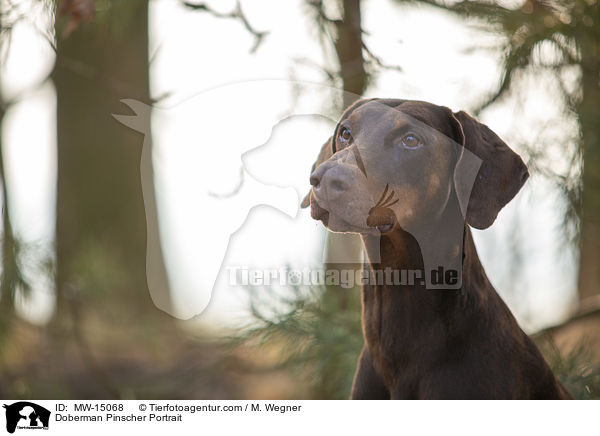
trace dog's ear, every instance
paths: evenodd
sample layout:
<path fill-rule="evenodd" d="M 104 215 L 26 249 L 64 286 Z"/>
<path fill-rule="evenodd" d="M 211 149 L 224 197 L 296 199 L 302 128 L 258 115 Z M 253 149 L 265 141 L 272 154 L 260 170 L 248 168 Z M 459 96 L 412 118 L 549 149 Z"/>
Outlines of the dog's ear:
<path fill-rule="evenodd" d="M 311 169 L 311 175 L 320 164 L 326 161 L 333 155 L 332 146 L 332 137 L 330 137 L 323 145 L 316 160 Z M 311 192 L 310 190 L 304 198 L 301 203 L 301 208 L 307 208 L 310 204 L 310 196 Z"/>
<path fill-rule="evenodd" d="M 484 229 L 490 226 L 495 220 L 499 212 L 519 191 L 529 176 L 527 168 L 521 158 L 487 126 L 479 122 L 465 112 L 461 111 L 452 115 L 457 141 L 463 145 L 463 149 L 456 165 L 454 176 L 457 192 L 467 223 L 473 227 L 480 229 Z M 478 158 L 476 163 L 473 159 L 473 155 Z M 469 200 L 462 202 L 461 197 Z"/>

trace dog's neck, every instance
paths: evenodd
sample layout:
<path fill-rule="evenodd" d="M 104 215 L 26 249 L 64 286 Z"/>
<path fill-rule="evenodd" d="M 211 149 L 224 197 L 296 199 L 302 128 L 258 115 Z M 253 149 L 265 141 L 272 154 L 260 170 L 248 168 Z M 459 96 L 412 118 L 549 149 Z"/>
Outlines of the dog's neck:
<path fill-rule="evenodd" d="M 413 283 L 396 283 L 372 284 L 363 286 L 363 326 L 366 339 L 373 353 L 378 354 L 385 360 L 424 352 L 423 343 L 430 342 L 442 347 L 452 341 L 432 341 L 432 337 L 459 337 L 466 334 L 462 329 L 470 324 L 464 321 L 472 317 L 484 316 L 490 295 L 486 294 L 492 286 L 480 286 L 488 281 L 480 264 L 469 227 L 463 222 L 457 237 L 440 237 L 439 229 L 444 229 L 444 223 L 418 235 L 420 240 L 410 233 L 397 226 L 391 231 L 375 238 L 367 236 L 362 237 L 367 257 L 372 259 L 379 254 L 380 262 L 371 262 L 365 267 L 371 270 L 371 276 L 378 278 L 375 272 L 389 268 L 396 270 L 420 271 L 423 278 L 426 272 L 422 245 L 430 244 L 427 249 L 433 249 L 437 240 L 439 252 L 438 259 L 448 256 L 454 261 L 454 244 L 458 241 L 461 245 L 458 262 L 462 275 L 462 283 L 459 289 L 429 289 L 426 284 L 418 280 Z M 433 346 L 426 351 L 432 353 L 441 352 Z M 447 212 L 454 215 L 458 211 L 453 208 Z M 392 344 L 403 344 L 399 348 Z M 449 218 L 443 214 L 441 219 Z"/>
<path fill-rule="evenodd" d="M 403 270 L 420 271 L 419 277 L 424 279 L 426 273 L 423 253 L 419 239 L 397 225 L 392 231 L 380 236 L 361 236 L 367 262 L 366 267 L 373 271 L 389 269 L 394 271 Z M 467 224 L 463 224 L 461 233 L 455 238 L 437 238 L 438 259 L 443 259 L 447 265 L 458 263 L 461 274 L 461 286 L 453 290 L 464 292 L 470 290 L 474 279 L 487 281 L 476 250 L 470 228 Z M 411 288 L 417 290 L 428 290 L 427 283 L 416 282 Z M 424 243 L 435 247 L 435 233 L 431 232 L 431 238 Z M 456 244 L 461 244 L 458 252 Z M 436 290 L 447 290 L 442 287 Z M 376 258 L 380 261 L 370 261 Z"/>

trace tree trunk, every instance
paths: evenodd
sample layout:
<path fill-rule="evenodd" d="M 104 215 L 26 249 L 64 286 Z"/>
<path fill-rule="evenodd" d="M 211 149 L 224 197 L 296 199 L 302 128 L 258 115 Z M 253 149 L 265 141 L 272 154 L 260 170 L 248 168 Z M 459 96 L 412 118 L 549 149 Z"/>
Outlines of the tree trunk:
<path fill-rule="evenodd" d="M 587 32 L 584 39 L 580 42 L 582 74 L 582 100 L 578 109 L 583 143 L 583 188 L 580 215 L 580 252 L 578 284 L 580 303 L 584 305 L 600 295 L 600 125 L 598 121 L 600 117 L 600 40 L 591 32 Z"/>
<path fill-rule="evenodd" d="M 126 2 L 113 2 L 110 8 L 112 17 L 105 24 L 99 17 L 92 23 L 59 43 L 57 53 L 57 66 L 54 76 L 57 94 L 58 176 L 56 239 L 57 249 L 57 290 L 63 298 L 65 287 L 80 286 L 85 258 L 116 267 L 123 276 L 108 278 L 107 282 L 113 282 L 113 289 L 85 289 L 85 292 L 99 292 L 112 294 L 123 304 L 132 304 L 128 309 L 136 312 L 153 311 L 147 290 L 145 269 L 146 225 L 140 175 L 140 159 L 143 139 L 141 135 L 122 126 L 110 115 L 127 109 L 118 101 L 123 98 L 134 98 L 149 102 L 147 38 L 147 0 L 130 0 Z M 115 20 L 119 25 L 118 29 L 108 29 L 108 25 L 115 26 Z"/>
<path fill-rule="evenodd" d="M 0 350 L 2 350 L 6 339 L 9 335 L 10 325 L 14 315 L 15 274 L 18 274 L 18 270 L 15 255 L 15 242 L 9 215 L 9 206 L 6 185 L 4 156 L 2 147 L 1 134 L 0 136 L 0 182 L 2 186 L 2 274 L 0 284 Z M 0 134 L 2 131 L 2 124 L 4 117 L 5 111 L 2 106 L 4 103 L 0 93 Z"/>
<path fill-rule="evenodd" d="M 343 17 L 342 22 L 336 24 L 337 36 L 334 44 L 340 67 L 339 73 L 342 79 L 342 84 L 344 92 L 343 103 L 344 110 L 364 93 L 367 83 L 367 76 L 364 65 L 362 37 L 360 0 L 343 0 Z M 326 268 L 332 270 L 354 270 L 362 268 L 361 262 L 362 258 L 362 243 L 359 236 L 355 234 L 341 234 L 328 232 L 327 236 L 325 260 Z M 340 298 L 341 307 L 345 307 L 348 303 L 347 295 L 349 290 L 336 285 L 337 294 Z"/>
<path fill-rule="evenodd" d="M 58 161 L 56 238 L 56 275 L 57 307 L 52 330 L 57 346 L 74 343 L 83 363 L 110 398 L 120 396 L 119 391 L 129 387 L 111 382 L 112 375 L 94 355 L 117 359 L 135 355 L 151 355 L 161 348 L 157 341 L 174 328 L 171 318 L 153 305 L 148 290 L 146 275 L 146 223 L 140 175 L 140 162 L 143 140 L 142 135 L 124 126 L 113 118 L 111 114 L 122 114 L 128 110 L 119 100 L 125 98 L 133 98 L 149 103 L 148 56 L 148 0 L 129 0 L 107 3 L 107 9 L 58 44 L 56 68 L 53 77 L 57 91 L 57 127 Z M 164 264 L 160 255 L 160 271 L 153 271 L 154 278 L 159 276 L 166 287 L 167 282 Z M 143 359 L 152 368 L 152 357 Z"/>
<path fill-rule="evenodd" d="M 343 88 L 345 92 L 343 104 L 345 109 L 364 93 L 367 83 L 367 76 L 364 65 L 361 21 L 360 0 L 343 0 L 343 18 L 341 23 L 337 24 L 337 37 L 335 41 L 335 46 L 336 52 L 340 66 L 340 74 L 342 78 Z"/>

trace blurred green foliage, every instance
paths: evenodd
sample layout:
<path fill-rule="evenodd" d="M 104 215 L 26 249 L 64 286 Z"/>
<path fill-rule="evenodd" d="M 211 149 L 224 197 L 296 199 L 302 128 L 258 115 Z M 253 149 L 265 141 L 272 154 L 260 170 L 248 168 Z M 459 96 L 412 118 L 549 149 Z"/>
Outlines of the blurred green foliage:
<path fill-rule="evenodd" d="M 590 349 L 589 341 L 583 339 L 567 351 L 561 351 L 552 338 L 547 336 L 545 341 L 540 346 L 541 350 L 555 373 L 560 379 L 564 385 L 573 395 L 577 399 L 600 399 L 600 364 L 593 362 L 593 356 Z"/>
<path fill-rule="evenodd" d="M 284 291 L 267 288 L 251 288 L 251 310 L 256 322 L 241 331 L 241 335 L 234 340 L 262 347 L 276 347 L 278 356 L 275 368 L 289 370 L 295 378 L 300 377 L 309 387 L 311 397 L 321 399 L 344 399 L 349 397 L 355 366 L 363 344 L 360 316 L 360 301 L 358 289 L 341 289 L 323 285 L 310 287 L 306 286 L 292 286 Z"/>

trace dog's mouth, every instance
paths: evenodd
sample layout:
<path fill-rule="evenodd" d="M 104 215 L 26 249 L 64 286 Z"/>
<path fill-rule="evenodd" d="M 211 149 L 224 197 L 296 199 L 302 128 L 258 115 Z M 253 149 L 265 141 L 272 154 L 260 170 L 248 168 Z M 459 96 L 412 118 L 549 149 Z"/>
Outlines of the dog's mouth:
<path fill-rule="evenodd" d="M 329 219 L 329 211 L 321 207 L 314 198 L 311 201 L 311 217 L 316 220 L 320 220 L 326 226 L 327 226 Z"/>
<path fill-rule="evenodd" d="M 381 234 L 391 231 L 394 227 L 396 220 L 395 216 L 391 210 L 386 208 L 373 208 L 369 211 L 369 215 L 367 218 L 367 226 L 376 228 Z"/>
<path fill-rule="evenodd" d="M 342 232 L 363 233 L 366 229 L 352 224 L 338 216 L 334 214 L 334 219 L 332 220 L 330 211 L 321 207 L 314 197 L 311 200 L 311 217 L 316 220 L 321 221 L 326 228 L 334 232 Z M 332 225 L 333 227 L 330 226 L 330 220 Z"/>
<path fill-rule="evenodd" d="M 351 229 L 359 233 L 369 233 L 369 229 L 375 230 L 381 234 L 388 233 L 394 229 L 396 222 L 395 216 L 390 209 L 377 207 L 370 210 L 369 215 L 366 220 L 366 227 L 358 227 L 338 218 L 338 222 L 343 224 L 343 228 Z M 328 228 L 330 217 L 330 212 L 319 205 L 315 198 L 312 198 L 311 205 L 311 217 L 316 220 L 321 222 Z"/>
<path fill-rule="evenodd" d="M 399 199 L 395 197 L 395 193 L 393 190 L 389 191 L 389 185 L 386 184 L 384 191 L 375 206 L 370 209 L 368 215 L 366 222 L 368 227 L 375 227 L 381 234 L 386 233 L 392 230 L 396 221 L 396 217 L 391 207 L 397 203 L 398 203 Z"/>
<path fill-rule="evenodd" d="M 382 226 L 378 226 L 376 227 L 379 232 L 383 234 L 384 233 L 386 233 L 392 230 L 393 226 L 393 222 L 392 224 L 387 224 Z"/>

